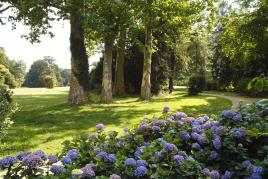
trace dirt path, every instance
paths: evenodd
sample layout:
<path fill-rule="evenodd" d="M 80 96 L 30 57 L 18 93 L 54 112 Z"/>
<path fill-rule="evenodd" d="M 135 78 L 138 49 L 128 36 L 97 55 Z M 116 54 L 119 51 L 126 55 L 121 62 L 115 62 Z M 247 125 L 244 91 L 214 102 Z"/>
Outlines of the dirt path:
<path fill-rule="evenodd" d="M 232 96 L 213 94 L 208 93 L 204 93 L 204 95 L 208 95 L 215 96 L 226 99 L 230 100 L 232 103 L 232 109 L 236 109 L 239 105 L 240 101 L 241 101 L 243 106 L 247 105 L 260 100 L 264 98 L 254 98 L 239 96 Z"/>

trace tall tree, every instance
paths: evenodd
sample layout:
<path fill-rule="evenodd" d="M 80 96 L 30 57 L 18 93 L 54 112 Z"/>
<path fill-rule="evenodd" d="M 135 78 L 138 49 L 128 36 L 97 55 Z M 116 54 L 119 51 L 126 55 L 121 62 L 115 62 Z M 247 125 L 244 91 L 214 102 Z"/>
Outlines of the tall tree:
<path fill-rule="evenodd" d="M 84 25 L 83 27 L 84 19 L 84 6 L 86 1 L 75 0 L 65 1 L 58 0 L 54 1 L 26 1 L 8 0 L 0 4 L 0 12 L 3 12 L 10 8 L 12 9 L 12 13 L 8 13 L 8 18 L 15 25 L 16 22 L 21 21 L 24 25 L 30 26 L 30 30 L 29 34 L 24 36 L 32 42 L 39 42 L 39 39 L 42 34 L 49 34 L 53 37 L 53 33 L 50 30 L 52 21 L 63 19 L 69 19 L 71 27 L 70 42 L 71 57 L 72 75 L 72 79 L 70 84 L 70 88 L 68 102 L 70 104 L 79 104 L 84 103 L 88 101 L 89 85 L 89 81 L 88 62 L 84 40 Z M 3 19 L 0 20 L 3 24 Z"/>

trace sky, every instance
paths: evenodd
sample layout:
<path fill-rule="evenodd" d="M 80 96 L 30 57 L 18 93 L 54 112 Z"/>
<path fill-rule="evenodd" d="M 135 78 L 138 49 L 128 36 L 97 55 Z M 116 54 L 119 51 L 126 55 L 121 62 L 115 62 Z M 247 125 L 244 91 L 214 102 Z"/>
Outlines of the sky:
<path fill-rule="evenodd" d="M 51 31 L 55 34 L 55 37 L 51 38 L 47 35 L 41 37 L 41 43 L 32 44 L 24 38 L 20 37 L 24 34 L 28 34 L 26 33 L 29 32 L 28 27 L 21 24 L 17 24 L 17 28 L 14 30 L 12 30 L 11 25 L 7 23 L 6 25 L 0 25 L 0 47 L 4 48 L 8 57 L 14 60 L 23 60 L 26 64 L 28 70 L 32 63 L 37 60 L 41 59 L 45 56 L 50 56 L 55 58 L 57 63 L 60 68 L 70 68 L 70 53 L 69 46 L 70 46 L 69 42 L 70 26 L 68 21 L 53 22 Z M 96 54 L 88 59 L 91 65 L 94 61 L 98 61 L 101 54 Z"/>

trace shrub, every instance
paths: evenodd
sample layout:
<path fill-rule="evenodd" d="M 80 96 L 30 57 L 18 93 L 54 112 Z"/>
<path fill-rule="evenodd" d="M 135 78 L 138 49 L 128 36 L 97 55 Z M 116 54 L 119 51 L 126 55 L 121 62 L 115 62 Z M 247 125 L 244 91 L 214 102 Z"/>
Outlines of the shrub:
<path fill-rule="evenodd" d="M 252 79 L 248 84 L 247 89 L 252 93 L 250 94 L 257 95 L 263 95 L 268 93 L 268 79 L 267 79 L 263 77 L 256 77 Z"/>
<path fill-rule="evenodd" d="M 49 178 L 86 178 L 94 177 L 107 179 L 112 178 L 211 178 L 215 179 L 224 178 L 255 178 L 268 177 L 267 167 L 268 167 L 268 101 L 263 101 L 245 108 L 240 108 L 236 111 L 226 110 L 210 119 L 206 116 L 200 117 L 195 119 L 182 112 L 177 112 L 170 115 L 168 106 L 163 110 L 163 114 L 159 119 L 145 117 L 134 130 L 124 129 L 125 135 L 119 137 L 117 132 L 112 131 L 107 134 L 103 132 L 105 127 L 102 123 L 96 126 L 96 133 L 88 136 L 82 136 L 72 141 L 66 141 L 62 152 L 57 156 L 46 156 L 44 152 L 40 151 L 34 152 L 21 152 L 15 157 L 11 156 L 5 157 L 0 160 L 0 165 L 1 169 L 8 168 L 7 177 L 21 178 L 23 176 L 31 178 L 45 176 Z"/>
<path fill-rule="evenodd" d="M 47 75 L 43 77 L 44 82 L 46 87 L 50 89 L 54 88 L 56 85 L 57 81 L 55 77 L 50 75 Z"/>
<path fill-rule="evenodd" d="M 220 90 L 220 85 L 218 81 L 214 80 L 208 80 L 210 81 L 206 81 L 206 90 L 210 90 L 208 91 L 213 90 Z"/>
<path fill-rule="evenodd" d="M 188 84 L 188 94 L 191 95 L 199 95 L 197 94 L 201 92 L 205 89 L 206 85 L 205 77 L 202 75 L 195 75 L 191 77 L 190 78 Z"/>
<path fill-rule="evenodd" d="M 248 84 L 250 81 L 250 79 L 248 78 L 242 78 L 244 79 L 240 79 L 237 83 L 235 87 L 235 91 L 239 93 L 248 95 L 249 94 L 249 90 L 247 89 L 248 85 Z"/>
<path fill-rule="evenodd" d="M 12 92 L 5 87 L 4 86 L 0 86 L 0 144 L 4 138 L 7 134 L 7 130 L 9 129 L 12 124 L 13 123 L 10 118 L 13 113 L 17 110 L 17 105 L 13 103 L 11 98 Z"/>

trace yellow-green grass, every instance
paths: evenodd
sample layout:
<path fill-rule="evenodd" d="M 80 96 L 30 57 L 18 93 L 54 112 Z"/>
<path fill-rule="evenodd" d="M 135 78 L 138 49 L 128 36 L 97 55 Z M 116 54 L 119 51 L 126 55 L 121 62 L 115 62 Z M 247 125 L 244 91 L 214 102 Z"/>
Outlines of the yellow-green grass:
<path fill-rule="evenodd" d="M 65 104 L 68 93 L 68 88 L 42 89 L 32 89 L 22 88 L 14 91 L 14 101 L 20 105 L 21 109 L 13 116 L 14 124 L 7 137 L 4 146 L 0 152 L 0 156 L 11 154 L 21 151 L 41 149 L 48 153 L 56 153 L 61 149 L 63 141 L 84 133 L 93 133 L 95 130 L 95 124 L 102 123 L 106 126 L 105 131 L 113 130 L 122 131 L 122 128 L 127 127 L 132 128 L 146 115 L 158 117 L 161 113 L 164 106 L 170 106 L 171 112 L 182 111 L 192 116 L 196 116 L 215 114 L 224 109 L 228 109 L 232 106 L 230 101 L 213 96 L 195 96 L 193 97 L 187 96 L 186 89 L 179 89 L 172 94 L 156 96 L 149 102 L 140 100 L 137 96 L 129 96 L 122 98 L 114 98 L 114 103 L 110 105 L 103 105 L 98 102 L 99 97 L 95 95 L 91 95 L 91 103 L 80 106 L 69 106 Z"/>

